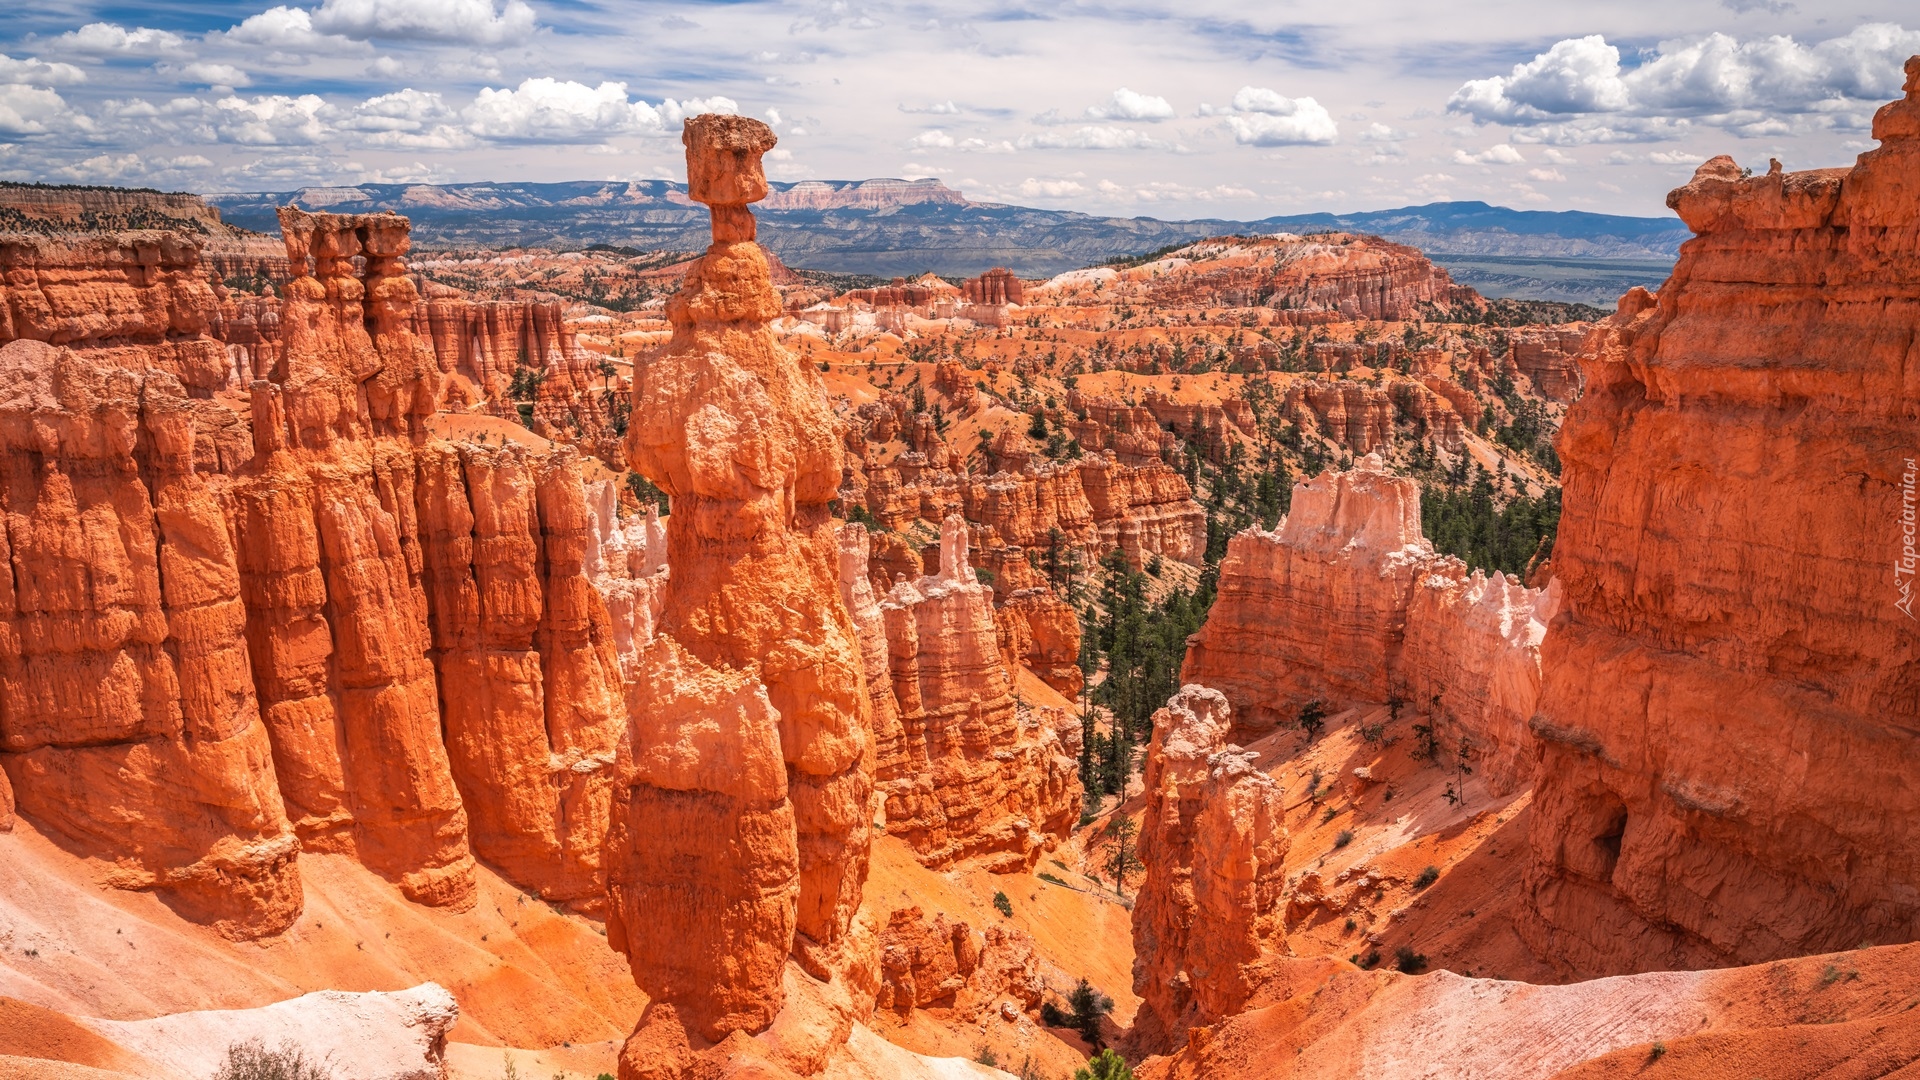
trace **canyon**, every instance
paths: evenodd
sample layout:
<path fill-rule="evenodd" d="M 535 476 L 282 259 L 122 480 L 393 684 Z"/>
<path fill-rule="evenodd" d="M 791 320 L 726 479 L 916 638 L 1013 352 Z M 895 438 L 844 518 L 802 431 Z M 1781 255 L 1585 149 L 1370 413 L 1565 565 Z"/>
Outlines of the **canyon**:
<path fill-rule="evenodd" d="M 770 185 L 761 164 L 778 140 L 756 119 L 702 114 L 683 125 L 687 187 L 642 194 L 706 216 L 701 252 L 416 253 L 406 217 L 280 207 L 275 251 L 183 196 L 55 194 L 0 240 L 0 1066 L 197 1077 L 243 1038 L 353 1039 L 369 1076 L 474 1078 L 523 1069 L 621 1079 L 1067 1077 L 1108 1046 L 1141 1078 L 1291 1076 L 1894 1075 L 1920 1061 L 1913 967 L 1920 887 L 1909 801 L 1920 655 L 1903 593 L 1920 403 L 1920 56 L 1853 168 L 1755 174 L 1715 157 L 1669 199 L 1692 236 L 1659 292 L 1634 289 L 1605 320 L 1479 296 L 1413 248 L 1349 231 L 1218 238 L 1029 281 L 1002 267 L 965 279 L 835 280 L 773 259 L 753 210 L 953 204 L 940 185 Z"/>

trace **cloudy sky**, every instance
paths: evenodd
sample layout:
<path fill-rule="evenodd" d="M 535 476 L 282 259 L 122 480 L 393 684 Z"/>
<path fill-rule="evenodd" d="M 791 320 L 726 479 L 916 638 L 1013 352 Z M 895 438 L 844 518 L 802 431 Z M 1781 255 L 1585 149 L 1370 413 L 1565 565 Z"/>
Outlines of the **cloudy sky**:
<path fill-rule="evenodd" d="M 1367 210 L 1446 199 L 1475 199 L 1524 208 L 1664 214 L 1663 195 L 1715 152 L 1764 169 L 1770 155 L 1792 169 L 1843 165 L 1868 146 L 1872 110 L 1898 93 L 1904 58 L 1920 52 L 1920 16 L 1909 0 L 1484 0 L 1473 5 L 1267 0 L 1040 0 L 639 3 L 604 0 L 314 0 L 310 7 L 189 0 L 154 6 L 78 0 L 11 0 L 0 14 L 0 178 L 232 192 L 360 182 L 678 178 L 680 117 L 717 108 L 766 118 L 782 139 L 769 164 L 775 179 L 936 176 L 978 199 L 1111 213 L 1245 218 L 1314 210 Z"/>

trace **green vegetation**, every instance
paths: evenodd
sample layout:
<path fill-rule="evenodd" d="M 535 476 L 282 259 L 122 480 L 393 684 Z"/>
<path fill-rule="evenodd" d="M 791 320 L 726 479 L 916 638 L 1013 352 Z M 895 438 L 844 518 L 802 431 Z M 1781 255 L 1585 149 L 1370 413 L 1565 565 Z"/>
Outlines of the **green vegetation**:
<path fill-rule="evenodd" d="M 1049 1001 L 1042 1004 L 1042 1021 L 1049 1026 L 1070 1028 L 1078 1032 L 1093 1047 L 1103 1047 L 1104 1043 L 1100 1027 L 1101 1021 L 1114 1007 L 1113 1000 L 1095 989 L 1085 978 L 1081 978 L 1068 996 L 1068 1010 L 1063 1010 Z"/>
<path fill-rule="evenodd" d="M 1416 974 L 1425 969 L 1429 959 L 1423 954 L 1417 952 L 1409 945 L 1403 945 L 1396 948 L 1395 959 L 1395 966 L 1398 971 L 1408 974 Z"/>
<path fill-rule="evenodd" d="M 1116 894 L 1124 895 L 1124 886 L 1129 877 L 1144 870 L 1144 865 L 1137 855 L 1137 824 L 1131 819 L 1117 813 L 1098 836 L 1097 847 L 1101 854 L 1101 868 L 1113 883 Z"/>
<path fill-rule="evenodd" d="M 1471 567 L 1489 572 L 1502 571 L 1524 578 L 1536 559 L 1551 552 L 1561 514 L 1561 495 L 1559 487 L 1548 488 L 1539 498 L 1514 494 L 1503 507 L 1496 502 L 1495 480 L 1476 467 L 1477 476 L 1470 487 L 1451 483 L 1423 485 L 1421 511 L 1423 532 L 1437 550 L 1460 558 Z"/>
<path fill-rule="evenodd" d="M 1011 901 L 1003 891 L 996 891 L 992 900 L 993 907 L 1004 916 L 1011 917 L 1013 913 Z"/>
<path fill-rule="evenodd" d="M 1104 1049 L 1087 1063 L 1087 1067 L 1075 1070 L 1074 1080 L 1133 1080 L 1134 1075 L 1124 1059 L 1110 1049 Z"/>
<path fill-rule="evenodd" d="M 1439 869 L 1435 866 L 1429 865 L 1422 870 L 1413 882 L 1413 888 L 1417 890 L 1423 890 L 1436 882 L 1439 876 Z"/>

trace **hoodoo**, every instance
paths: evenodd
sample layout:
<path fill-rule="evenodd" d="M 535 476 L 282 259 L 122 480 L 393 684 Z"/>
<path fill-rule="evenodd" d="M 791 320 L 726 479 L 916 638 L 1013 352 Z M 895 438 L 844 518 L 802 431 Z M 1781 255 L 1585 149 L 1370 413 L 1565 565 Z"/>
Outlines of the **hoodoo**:
<path fill-rule="evenodd" d="M 873 812 L 873 753 L 865 662 L 838 586 L 839 546 L 829 506 L 840 480 L 842 450 L 818 372 L 777 344 L 768 324 L 781 311 L 747 205 L 767 194 L 760 157 L 776 143 L 768 127 L 749 118 L 707 115 L 688 120 L 683 133 L 692 197 L 712 210 L 713 242 L 669 305 L 672 343 L 636 369 L 630 462 L 673 499 L 666 535 L 671 572 L 654 638 L 627 693 L 631 722 L 619 759 L 610 853 L 609 941 L 626 955 L 651 1004 L 620 1057 L 621 1080 L 685 1075 L 695 1053 L 716 1042 L 722 1058 L 741 1051 L 740 1038 L 768 1031 L 784 1008 L 832 1011 L 831 1021 L 753 1045 L 772 1064 L 801 1074 L 817 1072 L 852 1027 L 849 982 L 863 983 L 869 1008 L 876 974 L 872 930 L 852 932 L 866 874 Z"/>

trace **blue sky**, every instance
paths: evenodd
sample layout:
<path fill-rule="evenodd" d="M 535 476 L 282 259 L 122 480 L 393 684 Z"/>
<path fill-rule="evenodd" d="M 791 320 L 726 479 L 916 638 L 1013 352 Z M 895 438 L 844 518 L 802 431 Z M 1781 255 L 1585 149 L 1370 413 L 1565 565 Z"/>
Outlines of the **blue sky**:
<path fill-rule="evenodd" d="M 1663 196 L 1706 157 L 1723 152 L 1763 169 L 1771 155 L 1793 169 L 1843 165 L 1868 147 L 1872 110 L 1898 93 L 1903 59 L 1920 51 L 1920 18 L 1907 3 L 1763 0 L 1542 3 L 1498 0 L 1465 6 L 1379 2 L 1234 4 L 1219 0 L 981 1 L 974 3 L 601 3 L 590 0 L 316 0 L 303 4 L 192 2 L 162 6 L 17 0 L 0 15 L 0 178 L 222 191 L 381 182 L 678 178 L 680 118 L 712 108 L 764 117 L 782 139 L 768 163 L 775 179 L 935 176 L 979 199 L 1131 215 L 1252 217 L 1305 211 L 1373 209 L 1443 199 L 1479 199 L 1517 207 L 1664 214 Z"/>

